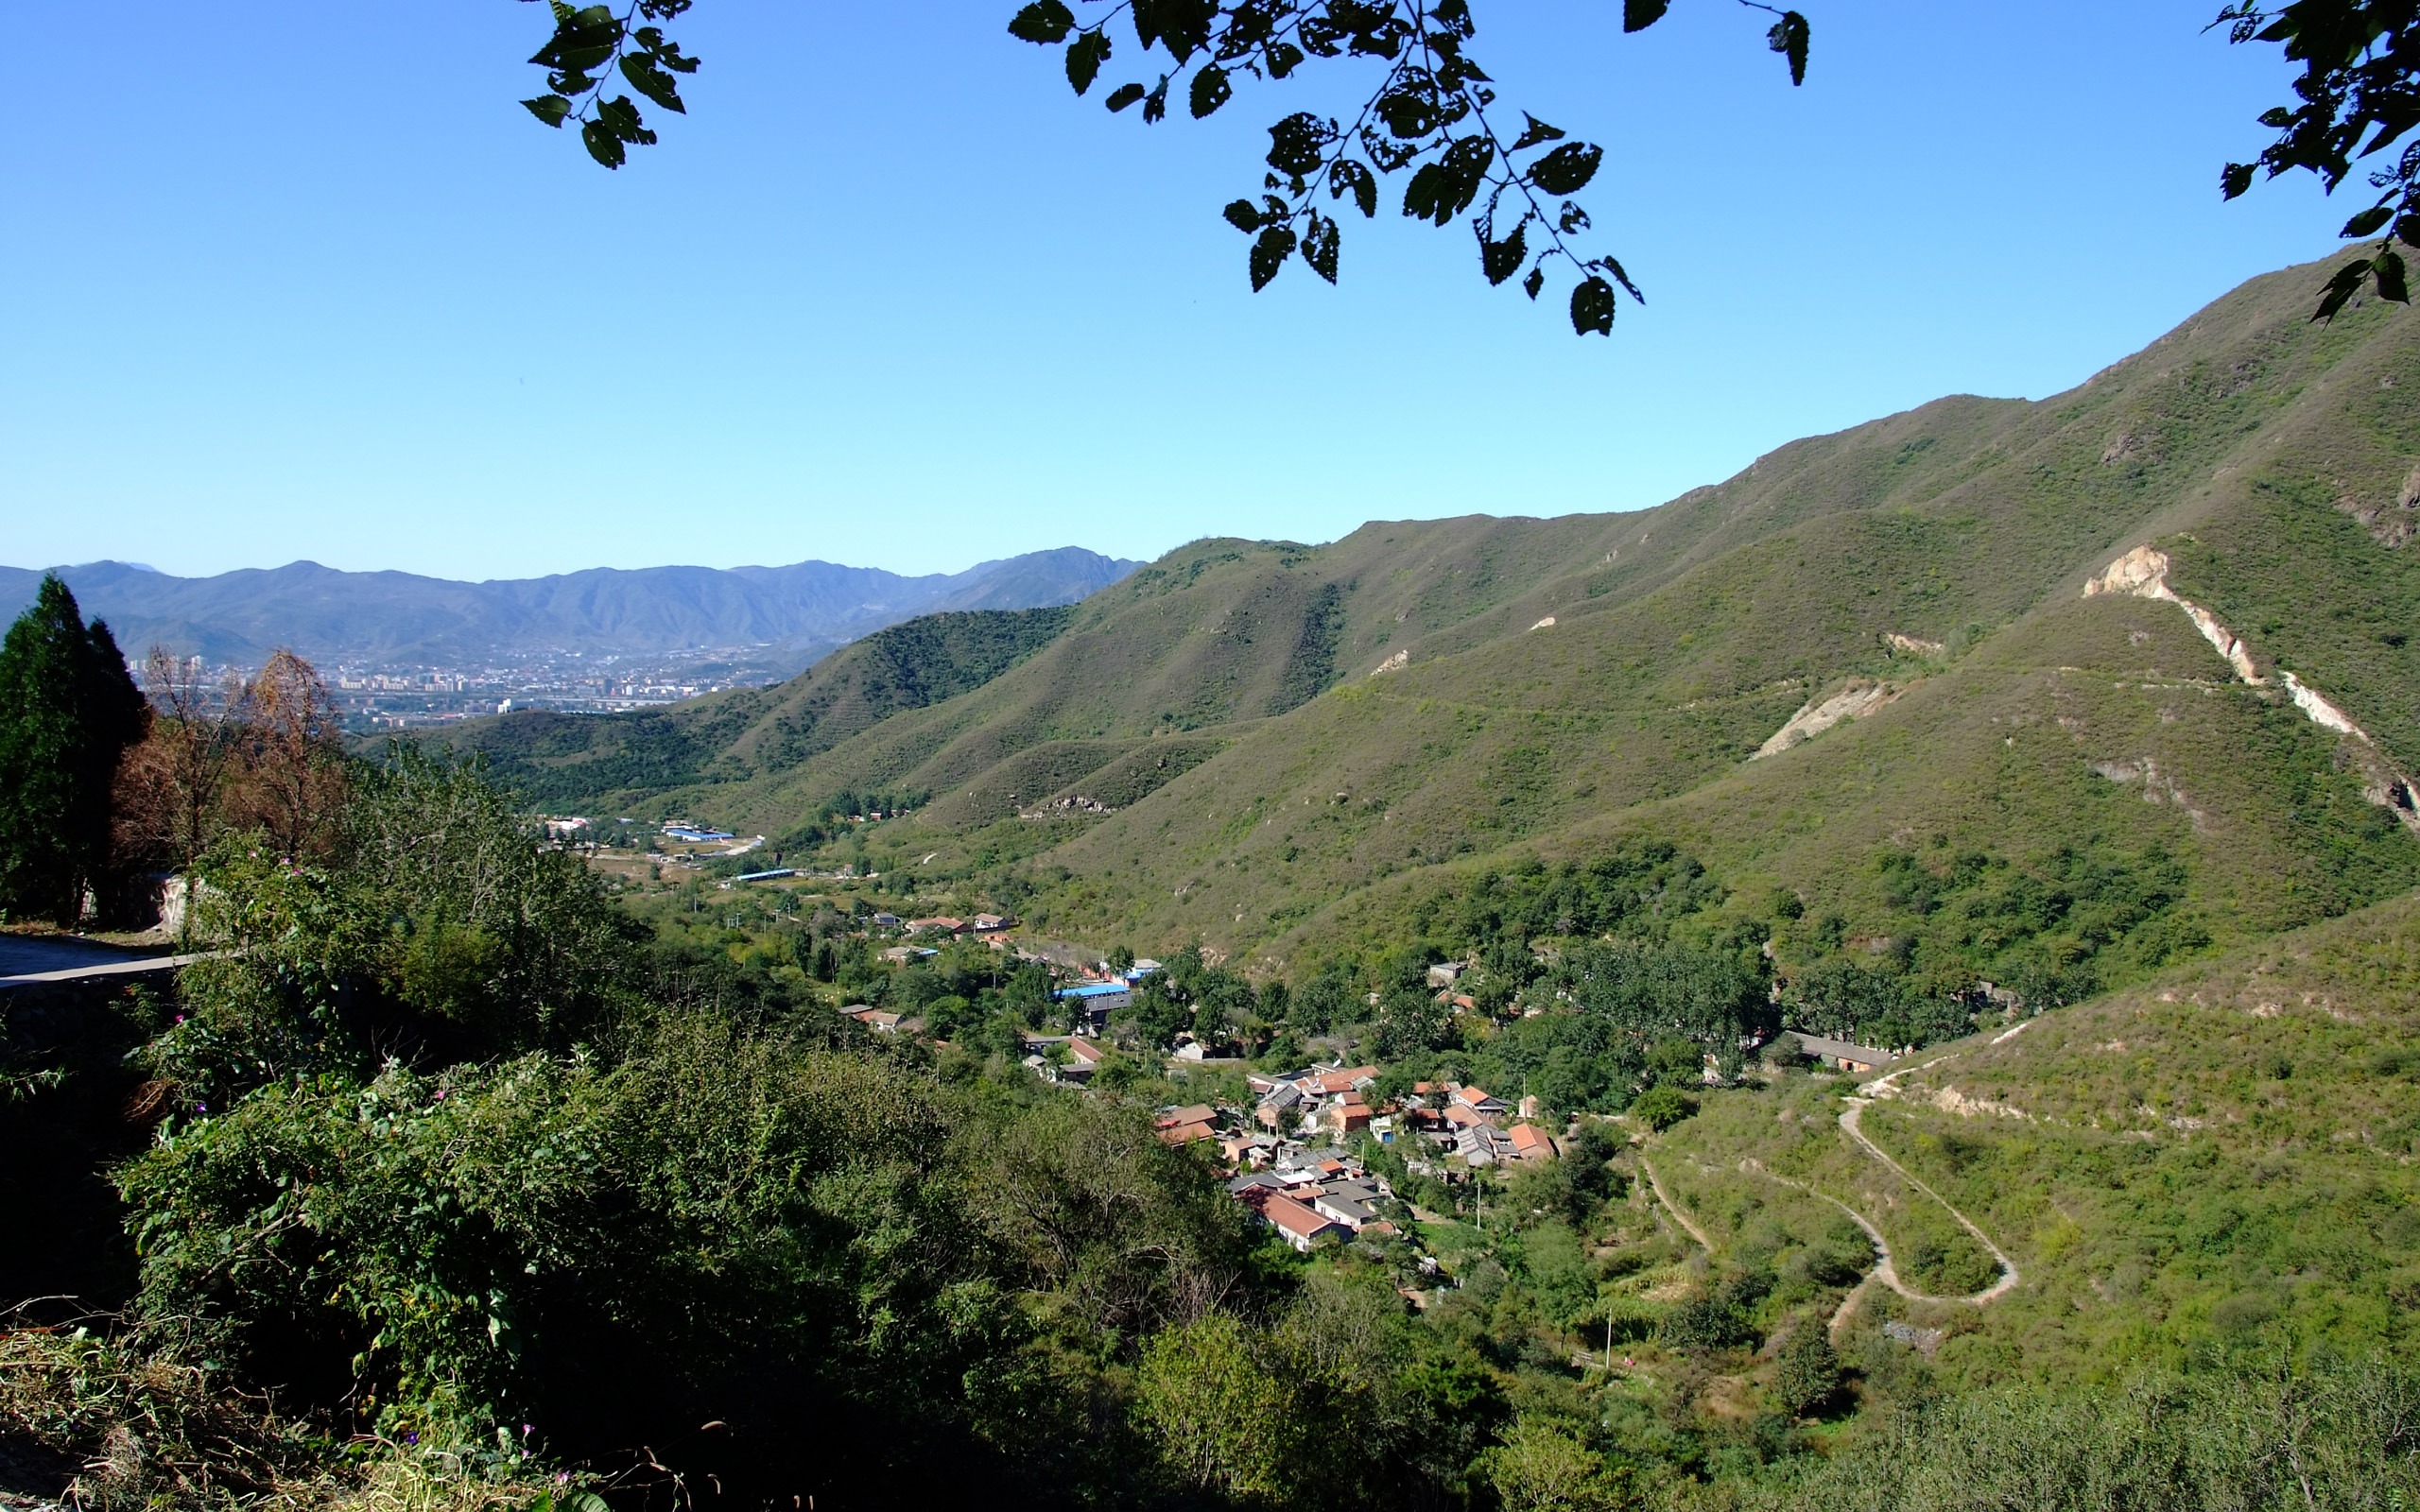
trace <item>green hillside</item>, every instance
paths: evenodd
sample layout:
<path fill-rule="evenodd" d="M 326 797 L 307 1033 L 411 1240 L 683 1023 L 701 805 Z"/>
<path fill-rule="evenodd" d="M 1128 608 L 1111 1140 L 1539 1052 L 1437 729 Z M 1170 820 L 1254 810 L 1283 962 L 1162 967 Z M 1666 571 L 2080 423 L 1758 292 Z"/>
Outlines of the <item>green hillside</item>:
<path fill-rule="evenodd" d="M 2062 1001 L 2177 958 L 2343 912 L 2420 882 L 2420 843 L 2377 798 L 2420 759 L 2420 570 L 2402 545 L 2420 451 L 2420 415 L 2395 398 L 2420 383 L 2420 329 L 2400 307 L 2364 301 L 2325 326 L 2307 320 L 2313 266 L 2257 279 L 2072 391 L 2037 403 L 1961 397 L 1777 450 L 1732 479 L 1640 514 L 1374 523 L 1330 545 L 1196 541 L 1049 621 L 1021 618 L 1015 656 L 980 657 L 936 634 L 923 680 L 873 637 L 787 686 L 606 727 L 577 751 L 544 747 L 547 723 L 514 716 L 476 733 L 532 791 L 685 813 L 795 839 L 839 792 L 929 794 L 925 808 L 846 839 L 846 858 L 934 886 L 1011 899 L 1040 928 L 1164 951 L 1188 940 L 1281 971 L 1293 961 L 1420 940 L 1449 954 L 1476 947 L 1449 919 L 1490 877 L 1651 837 L 1685 847 L 1724 887 L 1726 922 L 1768 931 L 1785 962 L 1866 951 L 1936 981 L 2017 972 Z M 2092 575 L 2143 541 L 2167 553 L 2169 587 L 2224 620 L 2267 682 L 2243 684 L 2176 604 L 2083 592 Z M 2341 739 L 2292 709 L 2281 671 L 2324 694 L 2376 742 Z M 1858 716 L 1755 760 L 1795 713 L 1847 695 Z"/>
<path fill-rule="evenodd" d="M 1762 1090 L 1707 1094 L 1702 1112 L 1646 1146 L 1671 1196 L 1715 1241 L 1717 1264 L 1766 1263 L 1777 1250 L 1826 1241 L 1840 1217 L 1822 1198 L 1840 1197 L 1874 1219 L 1899 1254 L 1930 1254 L 1936 1292 L 1979 1291 L 1996 1271 L 1936 1200 L 1962 1211 L 2019 1267 L 2020 1284 L 1988 1304 L 1910 1302 L 1869 1284 L 1859 1301 L 1866 1329 L 1890 1316 L 1945 1331 L 1934 1366 L 1969 1386 L 2013 1376 L 2070 1382 L 2119 1376 L 2147 1365 L 2178 1365 L 2256 1335 L 2359 1351 L 2410 1347 L 2420 1291 L 2420 1118 L 2414 1118 L 2420 906 L 2409 896 L 2157 978 L 2136 989 L 1931 1051 L 1872 1095 L 1860 1130 L 1935 1196 L 1913 1187 L 1843 1135 L 1837 1119 L 1858 1088 L 1841 1077 L 1789 1075 Z"/>

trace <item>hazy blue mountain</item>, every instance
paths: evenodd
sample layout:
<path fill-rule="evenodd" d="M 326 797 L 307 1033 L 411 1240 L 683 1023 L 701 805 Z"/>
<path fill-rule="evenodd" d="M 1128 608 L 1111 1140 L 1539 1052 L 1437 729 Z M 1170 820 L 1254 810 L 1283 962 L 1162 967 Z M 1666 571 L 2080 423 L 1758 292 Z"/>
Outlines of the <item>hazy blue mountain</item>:
<path fill-rule="evenodd" d="M 529 579 L 460 582 L 395 572 L 353 573 L 303 561 L 189 579 L 114 560 L 58 568 L 88 613 L 104 616 L 131 655 L 155 643 L 221 661 L 256 662 L 284 645 L 318 661 L 466 662 L 493 653 L 554 649 L 631 653 L 768 644 L 800 659 L 910 617 L 948 610 L 1035 608 L 1076 602 L 1139 566 L 1072 546 L 981 563 L 961 573 L 915 576 L 813 560 L 780 567 L 597 569 Z M 32 601 L 42 571 L 0 566 L 0 616 L 12 617 Z"/>

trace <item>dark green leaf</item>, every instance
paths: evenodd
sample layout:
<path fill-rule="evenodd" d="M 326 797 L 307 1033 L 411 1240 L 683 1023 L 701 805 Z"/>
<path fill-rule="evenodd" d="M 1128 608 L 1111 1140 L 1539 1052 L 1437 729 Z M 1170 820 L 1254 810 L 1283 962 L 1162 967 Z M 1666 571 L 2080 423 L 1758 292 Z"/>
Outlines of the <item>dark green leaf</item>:
<path fill-rule="evenodd" d="M 2373 264 L 2378 295 L 2382 299 L 2397 302 L 2409 303 L 2405 264 L 2400 256 L 2391 249 L 2380 251 Z"/>
<path fill-rule="evenodd" d="M 1539 121 L 1525 112 L 1526 128 L 1509 150 L 1515 152 L 1522 151 L 1548 141 L 1560 140 L 1566 134 L 1562 129 Z"/>
<path fill-rule="evenodd" d="M 617 96 L 610 100 L 599 100 L 596 106 L 597 121 L 622 141 L 638 145 L 652 145 L 657 140 L 656 133 L 644 129 L 641 114 L 634 103 L 627 96 Z"/>
<path fill-rule="evenodd" d="M 1303 240 L 1301 249 L 1304 258 L 1320 276 L 1332 284 L 1337 284 L 1340 236 L 1338 222 L 1315 214 L 1311 217 L 1308 231 Z"/>
<path fill-rule="evenodd" d="M 2394 229 L 2394 236 L 2406 245 L 2420 249 L 2420 212 L 2407 212 L 2397 219 Z"/>
<path fill-rule="evenodd" d="M 1809 28 L 1806 17 L 1791 9 L 1769 30 L 1768 41 L 1771 50 L 1787 54 L 1793 85 L 1803 85 L 1808 55 Z"/>
<path fill-rule="evenodd" d="M 2221 177 L 2222 198 L 2230 199 L 2238 197 L 2248 190 L 2254 178 L 2255 168 L 2253 164 L 2229 163 L 2223 167 Z"/>
<path fill-rule="evenodd" d="M 1010 34 L 1039 45 L 1060 43 L 1075 26 L 1075 19 L 1063 0 L 1033 0 L 1016 13 L 1009 25 Z"/>
<path fill-rule="evenodd" d="M 1289 43 L 1280 42 L 1270 46 L 1265 54 L 1270 77 L 1282 79 L 1288 76 L 1305 58 L 1302 49 Z"/>
<path fill-rule="evenodd" d="M 1129 83 L 1118 88 L 1108 96 L 1105 102 L 1107 108 L 1113 112 L 1121 112 L 1144 98 L 1146 92 L 1144 86 L 1138 83 Z"/>
<path fill-rule="evenodd" d="M 672 77 L 657 68 L 650 57 L 624 56 L 619 64 L 620 70 L 628 81 L 644 95 L 663 108 L 678 113 L 685 113 L 685 108 L 678 95 L 676 83 Z"/>
<path fill-rule="evenodd" d="M 1623 14 L 1623 28 L 1626 33 L 1641 31 L 1661 19 L 1668 10 L 1670 0 L 1624 0 Z"/>
<path fill-rule="evenodd" d="M 612 58 L 622 38 L 622 25 L 605 6 L 596 6 L 575 10 L 557 9 L 557 31 L 528 61 L 566 74 L 582 73 L 596 67 Z"/>
<path fill-rule="evenodd" d="M 1519 271 L 1527 257 L 1524 222 L 1515 225 L 1511 233 L 1500 241 L 1489 241 L 1482 232 L 1479 238 L 1483 272 L 1491 285 L 1499 285 Z"/>
<path fill-rule="evenodd" d="M 1529 298 L 1534 301 L 1542 290 L 1545 280 L 1542 267 L 1533 267 L 1523 282 L 1522 287 Z"/>
<path fill-rule="evenodd" d="M 1153 123 L 1166 118 L 1169 80 L 1167 77 L 1163 76 L 1156 87 L 1145 96 L 1143 108 L 1143 119 L 1148 123 Z"/>
<path fill-rule="evenodd" d="M 2371 234 L 2388 223 L 2394 214 L 2390 206 L 2378 205 L 2363 211 L 2350 218 L 2340 231 L 2340 237 L 2356 238 Z"/>
<path fill-rule="evenodd" d="M 1223 212 L 1224 218 L 1242 232 L 1251 232 L 1259 228 L 1261 218 L 1258 208 L 1249 199 L 1239 198 L 1226 206 Z"/>
<path fill-rule="evenodd" d="M 1569 195 L 1584 187 L 1597 174 L 1602 156 L 1602 147 L 1585 142 L 1570 142 L 1553 149 L 1532 163 L 1529 170 L 1530 180 L 1543 192 L 1559 196 Z"/>
<path fill-rule="evenodd" d="M 1296 233 L 1288 226 L 1270 226 L 1262 231 L 1252 248 L 1249 260 L 1252 286 L 1256 293 L 1273 280 L 1297 243 Z"/>
<path fill-rule="evenodd" d="M 1374 215 L 1377 202 L 1377 184 L 1374 177 L 1364 163 L 1349 158 L 1340 158 L 1330 166 L 1331 198 L 1340 198 L 1350 191 L 1357 206 L 1366 218 Z"/>
<path fill-rule="evenodd" d="M 1616 296 L 1613 286 L 1602 278 L 1591 276 L 1574 287 L 1570 303 L 1570 317 L 1576 335 L 1597 334 L 1610 335 L 1616 313 Z"/>
<path fill-rule="evenodd" d="M 1269 129 L 1271 142 L 1266 160 L 1270 166 L 1293 178 L 1305 178 L 1319 170 L 1324 160 L 1324 152 L 1334 134 L 1332 125 L 1308 112 L 1299 112 L 1283 119 Z"/>
<path fill-rule="evenodd" d="M 573 110 L 572 101 L 560 95 L 550 94 L 521 101 L 538 119 L 547 125 L 559 129 Z"/>
<path fill-rule="evenodd" d="M 1101 66 L 1111 57 L 1112 47 L 1106 29 L 1080 34 L 1068 47 L 1065 56 L 1066 75 L 1075 92 L 1080 95 L 1086 93 L 1096 79 Z"/>
<path fill-rule="evenodd" d="M 599 120 L 592 120 L 582 124 L 580 139 L 593 159 L 606 167 L 616 169 L 626 162 L 626 149 L 621 139 Z"/>
<path fill-rule="evenodd" d="M 1193 118 L 1201 119 L 1213 113 L 1232 97 L 1232 88 L 1226 72 L 1213 63 L 1201 69 L 1194 77 L 1189 91 L 1189 108 Z"/>
<path fill-rule="evenodd" d="M 2321 301 L 2311 319 L 2320 322 L 2332 321 L 2332 318 L 2358 290 L 2364 280 L 2372 271 L 2371 259 L 2363 259 L 2342 267 L 2323 289 Z"/>

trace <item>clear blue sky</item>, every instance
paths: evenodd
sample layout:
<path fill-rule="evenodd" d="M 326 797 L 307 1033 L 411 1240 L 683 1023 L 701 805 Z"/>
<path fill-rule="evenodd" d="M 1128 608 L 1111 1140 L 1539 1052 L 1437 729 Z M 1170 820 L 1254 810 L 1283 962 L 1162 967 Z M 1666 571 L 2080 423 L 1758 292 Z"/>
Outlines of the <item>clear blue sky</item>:
<path fill-rule="evenodd" d="M 1050 55 L 1004 35 L 1011 0 L 703 1 L 677 31 L 706 62 L 659 145 L 611 175 L 521 112 L 546 18 L 535 4 L 257 0 L 231 9 L 132 0 L 15 10 L 10 129 L 0 140 L 0 562 L 28 566 L 113 557 L 191 575 L 297 558 L 477 579 L 610 565 L 837 560 L 924 573 L 1063 542 L 1140 558 L 1207 533 L 1326 541 L 1368 518 L 1637 508 L 1733 472 L 1771 447 L 1960 391 L 2038 397 L 2074 385 L 2250 275 L 2325 253 L 2347 210 L 2288 180 L 2221 205 L 2218 166 L 2260 146 L 2254 114 L 2285 95 L 2283 60 L 2201 31 L 2219 0 L 1812 0 L 1814 65 L 1793 92 L 1754 13 L 1725 0 L 1683 0 L 1654 31 L 1622 37 L 1617 0 L 1479 0 L 1477 53 L 1513 103 L 1612 148 L 1587 203 L 1651 301 L 1597 341 L 1478 278 L 1468 232 L 1352 219 L 1338 290 L 1295 266 L 1257 297 L 1219 205 L 1256 186 L 1266 124 L 1297 108 L 1346 109 L 1346 77 L 1248 88 L 1214 121 L 1143 124 L 1070 95 Z"/>

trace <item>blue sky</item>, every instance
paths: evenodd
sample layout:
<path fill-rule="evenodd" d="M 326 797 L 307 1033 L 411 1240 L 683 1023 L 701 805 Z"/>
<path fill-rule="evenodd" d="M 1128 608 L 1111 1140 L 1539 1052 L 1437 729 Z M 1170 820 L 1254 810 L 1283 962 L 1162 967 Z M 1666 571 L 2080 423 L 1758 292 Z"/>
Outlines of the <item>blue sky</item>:
<path fill-rule="evenodd" d="M 2037 397 L 2075 385 L 2251 275 L 2326 253 L 2346 209 L 2289 180 L 2221 205 L 2218 166 L 2261 145 L 2254 115 L 2285 95 L 2283 60 L 2201 31 L 2217 0 L 1810 1 L 1815 60 L 1793 92 L 1754 13 L 1725 0 L 1685 0 L 1651 32 L 1624 38 L 1616 0 L 1479 0 L 1478 55 L 1512 103 L 1611 148 L 1586 203 L 1651 302 L 1623 309 L 1611 341 L 1574 339 L 1558 313 L 1481 283 L 1466 231 L 1349 221 L 1339 289 L 1296 265 L 1256 297 L 1219 205 L 1256 185 L 1267 124 L 1293 109 L 1346 110 L 1356 77 L 1246 88 L 1217 118 L 1145 126 L 1069 94 L 1051 55 L 1006 37 L 1007 0 L 702 1 L 676 32 L 706 62 L 659 145 L 611 175 L 520 111 L 546 19 L 535 4 L 460 0 L 422 8 L 261 0 L 230 10 L 131 0 L 14 14 L 14 121 L 0 144 L 0 561 L 23 566 L 115 557 L 190 575 L 296 559 L 480 579 L 609 565 L 837 560 L 921 573 L 1064 542 L 1144 558 L 1202 534 L 1330 540 L 1370 518 L 1638 508 L 1733 472 L 1771 447 L 1960 391 Z"/>

